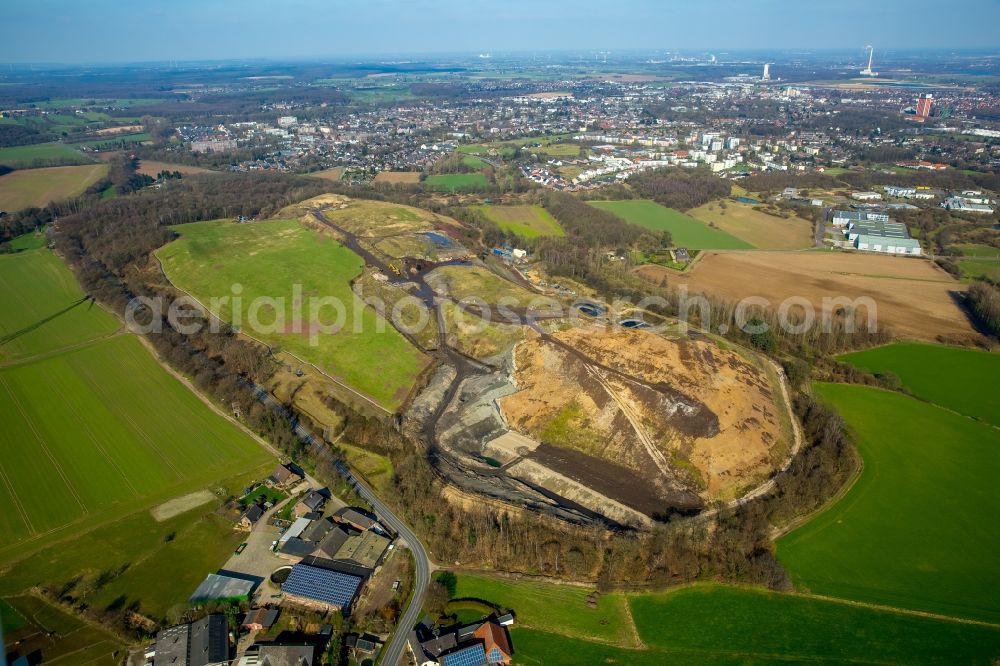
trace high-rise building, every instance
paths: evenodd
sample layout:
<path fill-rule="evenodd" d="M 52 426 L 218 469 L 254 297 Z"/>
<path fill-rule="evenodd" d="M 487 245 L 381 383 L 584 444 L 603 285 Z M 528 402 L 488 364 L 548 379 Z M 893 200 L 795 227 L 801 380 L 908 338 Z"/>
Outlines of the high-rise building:
<path fill-rule="evenodd" d="M 916 115 L 922 118 L 926 118 L 930 116 L 933 100 L 931 94 L 924 94 L 919 97 L 917 101 L 916 111 Z"/>
<path fill-rule="evenodd" d="M 763 66 L 763 73 L 761 79 L 763 81 L 770 81 L 769 63 L 765 63 Z"/>

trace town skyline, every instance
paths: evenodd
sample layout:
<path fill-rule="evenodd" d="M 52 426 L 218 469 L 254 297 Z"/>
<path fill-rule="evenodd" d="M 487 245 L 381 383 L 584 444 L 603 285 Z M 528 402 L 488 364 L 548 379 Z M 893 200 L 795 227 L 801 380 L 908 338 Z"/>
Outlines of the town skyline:
<path fill-rule="evenodd" d="M 964 17 L 959 31 L 940 31 L 938 5 L 927 0 L 870 2 L 859 0 L 804 7 L 780 0 L 752 3 L 718 0 L 693 6 L 675 2 L 626 1 L 610 6 L 590 0 L 577 3 L 551 2 L 540 5 L 519 1 L 467 5 L 453 0 L 425 0 L 403 4 L 380 0 L 359 7 L 302 0 L 278 9 L 260 0 L 240 4 L 237 12 L 231 3 L 179 1 L 166 10 L 155 6 L 123 6 L 113 0 L 99 0 L 85 9 L 49 0 L 34 3 L 14 2 L 5 7 L 1 31 L 0 63 L 106 63 L 279 58 L 298 60 L 395 53 L 424 54 L 543 50 L 700 49 L 825 49 L 874 43 L 880 49 L 975 49 L 996 47 L 993 27 L 1000 18 L 1000 5 L 986 0 L 959 0 L 949 5 L 949 16 Z M 873 15 L 892 15 L 893 21 L 870 21 Z M 45 26 L 48 40 L 35 39 L 40 26 Z M 115 38 L 94 40 L 96 34 Z"/>

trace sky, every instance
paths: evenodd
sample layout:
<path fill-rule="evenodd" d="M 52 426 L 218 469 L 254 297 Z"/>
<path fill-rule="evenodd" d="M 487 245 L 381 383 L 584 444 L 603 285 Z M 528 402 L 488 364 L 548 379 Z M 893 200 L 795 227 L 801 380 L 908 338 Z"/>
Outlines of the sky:
<path fill-rule="evenodd" d="M 1000 48 L 1000 0 L 697 0 L 165 0 L 0 0 L 0 63 L 80 63 L 263 58 L 279 60 L 317 59 L 379 54 L 641 48 L 646 49 L 859 49 L 870 43 L 881 49 L 910 48 Z"/>

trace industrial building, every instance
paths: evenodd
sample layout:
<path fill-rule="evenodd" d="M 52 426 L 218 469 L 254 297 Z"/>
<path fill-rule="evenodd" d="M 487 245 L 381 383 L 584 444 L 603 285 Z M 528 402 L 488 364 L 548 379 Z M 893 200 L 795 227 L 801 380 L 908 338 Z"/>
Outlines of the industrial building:
<path fill-rule="evenodd" d="M 921 255 L 921 249 L 919 243 L 916 239 L 908 238 L 895 238 L 891 237 L 861 234 L 857 236 L 854 241 L 854 247 L 860 250 L 889 253 L 887 254 Z"/>
<path fill-rule="evenodd" d="M 837 210 L 832 213 L 831 222 L 835 227 L 845 227 L 849 226 L 853 223 L 864 221 L 889 221 L 889 214 L 866 211 L 849 211 Z"/>

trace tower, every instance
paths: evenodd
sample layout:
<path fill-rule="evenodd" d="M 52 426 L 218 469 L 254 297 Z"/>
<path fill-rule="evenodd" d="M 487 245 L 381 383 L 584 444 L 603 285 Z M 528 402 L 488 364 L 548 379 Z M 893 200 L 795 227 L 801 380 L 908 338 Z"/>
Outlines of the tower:
<path fill-rule="evenodd" d="M 931 112 L 933 101 L 931 94 L 924 94 L 919 97 L 917 101 L 916 114 L 918 117 L 925 118 L 929 117 Z"/>
<path fill-rule="evenodd" d="M 862 76 L 877 77 L 879 73 L 872 71 L 873 55 L 874 51 L 873 46 L 869 45 L 865 47 L 869 50 L 869 58 L 867 67 L 858 73 Z"/>
<path fill-rule="evenodd" d="M 763 73 L 761 79 L 763 81 L 770 81 L 770 77 L 769 68 L 770 63 L 764 63 L 763 68 Z"/>

